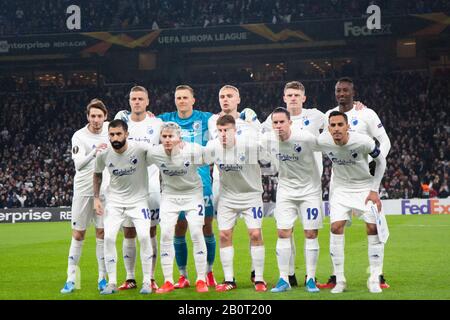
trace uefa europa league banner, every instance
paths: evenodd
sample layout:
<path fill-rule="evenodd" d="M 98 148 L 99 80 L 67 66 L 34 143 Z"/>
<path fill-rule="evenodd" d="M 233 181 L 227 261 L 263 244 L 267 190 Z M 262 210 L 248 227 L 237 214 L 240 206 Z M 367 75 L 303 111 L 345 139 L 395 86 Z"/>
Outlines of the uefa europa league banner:
<path fill-rule="evenodd" d="M 70 55 L 93 54 L 104 55 L 107 51 L 150 49 L 170 49 L 176 47 L 185 47 L 189 48 L 250 45 L 294 44 L 307 43 L 311 46 L 325 42 L 332 46 L 332 41 L 341 41 L 349 42 L 362 39 L 376 39 L 380 37 L 408 37 L 449 36 L 450 17 L 443 13 L 427 14 L 385 18 L 381 16 L 381 28 L 371 30 L 366 27 L 366 19 L 327 20 L 317 20 L 286 24 L 254 24 L 200 28 L 188 28 L 126 31 L 83 32 L 83 27 L 78 33 L 70 32 L 59 34 L 25 34 L 18 36 L 0 37 L 0 56 L 14 56 L 40 54 L 65 54 Z"/>

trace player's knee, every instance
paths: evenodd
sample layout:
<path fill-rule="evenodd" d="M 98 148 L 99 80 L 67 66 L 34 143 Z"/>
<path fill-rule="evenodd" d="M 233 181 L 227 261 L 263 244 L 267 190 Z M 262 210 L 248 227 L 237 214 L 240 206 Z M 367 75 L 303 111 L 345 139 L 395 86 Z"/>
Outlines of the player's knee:
<path fill-rule="evenodd" d="M 82 230 L 73 230 L 72 235 L 73 238 L 78 241 L 83 241 L 85 237 L 85 230 L 81 231 Z"/>
<path fill-rule="evenodd" d="M 206 220 L 205 218 L 205 223 L 203 227 L 203 234 L 206 236 L 212 235 L 213 234 L 212 219 L 210 220 Z"/>
<path fill-rule="evenodd" d="M 292 234 L 292 229 L 288 230 L 290 229 L 278 229 L 277 234 L 278 232 L 278 237 L 283 239 L 286 238 L 290 238 L 290 237 Z"/>
<path fill-rule="evenodd" d="M 96 230 L 96 238 L 99 239 L 104 239 L 104 230 L 103 228 L 99 228 L 97 229 Z"/>
<path fill-rule="evenodd" d="M 336 234 L 343 234 L 344 229 L 344 225 L 339 224 L 335 224 L 333 223 L 330 228 L 331 233 Z"/>
<path fill-rule="evenodd" d="M 371 224 L 367 223 L 366 226 L 367 234 L 370 235 L 375 235 L 379 234 L 377 232 L 376 224 Z"/>
<path fill-rule="evenodd" d="M 135 238 L 136 236 L 136 229 L 133 227 L 123 227 L 124 235 L 125 238 Z"/>
<path fill-rule="evenodd" d="M 232 234 L 230 230 L 226 230 L 224 231 L 220 231 L 220 243 L 223 244 L 227 244 L 229 245 L 232 241 Z"/>
<path fill-rule="evenodd" d="M 305 230 L 304 235 L 305 233 L 305 238 L 308 239 L 313 239 L 317 238 L 318 234 L 318 230 Z"/>
<path fill-rule="evenodd" d="M 156 236 L 157 232 L 157 228 L 156 226 L 152 226 L 150 229 L 150 237 L 153 238 Z"/>
<path fill-rule="evenodd" d="M 253 243 L 258 243 L 262 241 L 262 234 L 260 229 L 254 229 L 249 232 L 250 237 L 250 241 Z"/>
<path fill-rule="evenodd" d="M 178 220 L 176 225 L 175 228 L 175 235 L 178 236 L 183 236 L 186 234 L 187 228 L 188 227 L 187 220 L 183 219 L 184 220 Z"/>

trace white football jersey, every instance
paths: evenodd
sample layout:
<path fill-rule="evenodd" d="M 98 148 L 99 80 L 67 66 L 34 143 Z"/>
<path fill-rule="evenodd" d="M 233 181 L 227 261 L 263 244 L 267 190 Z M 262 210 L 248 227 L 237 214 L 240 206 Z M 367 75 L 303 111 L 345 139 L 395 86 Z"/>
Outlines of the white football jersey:
<path fill-rule="evenodd" d="M 203 187 L 201 179 L 197 169 L 204 165 L 202 157 L 202 148 L 199 144 L 195 143 L 184 142 L 184 146 L 177 155 L 168 156 L 164 150 L 163 145 L 159 145 L 149 150 L 147 154 L 147 165 L 155 164 L 160 171 L 162 179 L 162 194 L 173 196 L 186 197 L 190 197 L 199 193 L 202 193 Z"/>
<path fill-rule="evenodd" d="M 303 109 L 300 115 L 295 116 L 291 116 L 292 123 L 291 128 L 294 132 L 301 130 L 305 130 L 307 131 L 316 137 L 319 137 L 320 131 L 324 129 L 325 117 L 324 113 L 319 110 L 315 108 L 310 109 Z M 272 120 L 270 114 L 264 123 L 263 122 L 261 133 L 272 132 Z M 315 157 L 317 164 L 317 170 L 320 177 L 323 171 L 322 157 L 322 153 L 316 152 L 314 157 Z"/>
<path fill-rule="evenodd" d="M 220 179 L 219 190 L 220 198 L 237 205 L 250 202 L 261 197 L 263 191 L 262 187 L 261 172 L 258 160 L 267 161 L 271 161 L 260 143 L 256 141 L 247 144 L 245 139 L 237 139 L 235 146 L 228 148 L 224 148 L 218 139 L 207 142 L 208 143 L 204 150 L 204 158 L 206 163 L 214 163 L 219 170 Z"/>
<path fill-rule="evenodd" d="M 327 131 L 321 134 L 318 139 L 319 148 L 325 153 L 332 163 L 332 171 L 333 181 L 332 188 L 339 189 L 344 189 L 352 191 L 364 191 L 370 189 L 372 185 L 374 177 L 369 172 L 368 159 L 368 155 L 375 157 L 379 156 L 380 151 L 376 146 L 375 141 L 369 136 L 355 132 L 349 132 L 349 141 L 344 145 L 340 146 L 335 143 L 330 133 Z"/>
<path fill-rule="evenodd" d="M 108 133 L 108 122 L 104 122 L 101 133 L 95 134 L 89 131 L 87 125 L 75 132 L 71 139 L 72 147 L 72 158 L 75 164 L 76 171 L 74 179 L 74 194 L 81 196 L 93 196 L 93 175 L 95 164 L 95 159 L 96 155 L 95 150 L 97 146 L 103 143 L 109 144 Z M 101 188 L 101 193 L 103 194 L 109 180 L 109 175 L 105 169 L 103 176 L 103 182 Z"/>
<path fill-rule="evenodd" d="M 236 123 L 236 136 L 244 136 L 248 137 L 250 135 L 256 135 L 260 130 L 261 125 L 258 119 L 254 121 L 250 122 L 243 120 L 240 118 L 235 119 Z M 216 123 L 220 115 L 218 114 L 214 114 L 209 118 L 208 122 L 209 140 L 213 140 L 218 137 L 218 133 Z"/>
<path fill-rule="evenodd" d="M 306 130 L 315 136 L 318 137 L 320 133 L 319 130 L 324 129 L 325 114 L 319 110 L 315 108 L 310 109 L 303 109 L 300 115 L 295 116 L 291 116 L 292 124 L 292 129 L 296 131 L 297 129 Z M 261 127 L 262 134 L 268 131 L 272 131 L 272 122 L 271 115 L 269 115 Z"/>
<path fill-rule="evenodd" d="M 129 136 L 129 140 L 133 141 L 144 142 L 148 143 L 151 146 L 159 144 L 161 126 L 163 122 L 161 119 L 155 117 L 151 119 L 147 114 L 145 119 L 141 121 L 137 122 L 131 119 L 131 114 L 128 115 L 128 117 L 123 117 L 122 111 L 116 114 L 115 119 L 121 119 L 127 122 L 128 126 Z M 155 166 L 148 167 L 149 187 L 149 192 L 153 192 L 160 193 L 159 169 Z"/>
<path fill-rule="evenodd" d="M 109 172 L 111 177 L 107 192 L 108 196 L 107 201 L 114 206 L 125 207 L 132 207 L 138 202 L 146 199 L 148 194 L 148 177 L 146 157 L 147 152 L 150 147 L 147 143 L 141 143 L 132 141 L 128 141 L 128 147 L 126 151 L 121 154 L 117 153 L 110 144 L 107 149 L 97 155 L 95 170 L 96 173 L 102 172 L 106 167 Z"/>
<path fill-rule="evenodd" d="M 349 131 L 367 135 L 368 136 L 373 138 L 378 137 L 386 133 L 385 129 L 378 116 L 372 109 L 368 108 L 364 108 L 360 110 L 356 110 L 355 107 L 344 113 L 347 115 L 350 127 Z M 339 106 L 334 108 L 327 111 L 325 115 L 325 121 L 324 126 L 327 130 L 328 126 L 328 120 L 329 114 L 333 111 L 339 111 Z"/>
<path fill-rule="evenodd" d="M 278 186 L 278 192 L 282 192 L 289 198 L 296 200 L 301 200 L 313 196 L 321 198 L 321 179 L 314 154 L 314 151 L 319 151 L 317 143 L 317 138 L 306 130 L 297 130 L 292 132 L 290 137 L 285 141 L 280 141 L 273 132 L 265 135 L 266 139 L 271 140 L 263 143 L 266 145 L 273 161 L 275 161 L 278 168 L 279 175 Z"/>

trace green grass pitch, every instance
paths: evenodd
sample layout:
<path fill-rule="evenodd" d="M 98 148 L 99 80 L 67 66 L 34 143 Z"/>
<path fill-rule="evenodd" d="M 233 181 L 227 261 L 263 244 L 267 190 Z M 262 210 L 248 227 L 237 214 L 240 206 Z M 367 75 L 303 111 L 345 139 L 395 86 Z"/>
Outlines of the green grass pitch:
<path fill-rule="evenodd" d="M 71 231 L 69 222 L 51 223 L 25 223 L 0 225 L 0 249 L 1 255 L 0 272 L 1 278 L 0 299 L 65 300 L 174 299 L 197 300 L 239 300 L 243 299 L 258 300 L 270 299 L 307 300 L 315 299 L 324 300 L 355 299 L 450 299 L 450 279 L 448 275 L 450 260 L 450 215 L 410 215 L 406 216 L 387 216 L 391 235 L 385 249 L 384 273 L 391 287 L 380 294 L 369 294 L 366 286 L 368 261 L 367 254 L 367 241 L 364 224 L 356 218 L 352 227 L 346 229 L 345 262 L 345 271 L 348 289 L 344 294 L 332 295 L 327 289 L 322 289 L 320 293 L 312 294 L 306 292 L 303 285 L 285 293 L 274 294 L 269 292 L 256 293 L 250 281 L 250 259 L 248 239 L 243 219 L 239 221 L 234 234 L 235 257 L 235 273 L 238 289 L 223 293 L 218 293 L 211 289 L 209 293 L 198 294 L 193 287 L 162 295 L 139 295 L 139 289 L 121 292 L 108 296 L 101 296 L 97 290 L 97 264 L 95 256 L 95 240 L 92 226 L 88 231 L 80 262 L 81 274 L 81 289 L 69 295 L 63 295 L 59 293 L 66 279 L 67 258 Z M 263 228 L 266 251 L 265 278 L 270 289 L 278 279 L 278 271 L 275 252 L 276 238 L 275 222 L 273 218 L 265 218 Z M 326 217 L 324 227 L 319 235 L 321 248 L 317 271 L 317 279 L 322 282 L 326 281 L 331 271 L 331 261 L 329 255 L 329 219 Z M 305 273 L 303 250 L 304 237 L 297 221 L 295 235 L 297 247 L 296 274 L 298 279 L 302 280 Z M 224 279 L 217 245 L 215 268 L 215 274 L 218 281 Z M 118 271 L 118 282 L 124 281 L 125 273 L 122 260 L 119 256 Z M 195 279 L 195 270 L 192 257 L 190 255 L 188 269 L 192 283 Z M 139 255 L 138 256 L 136 270 L 139 288 L 142 280 Z M 158 260 L 156 276 L 159 285 L 164 281 Z M 121 255 L 121 244 L 122 234 L 120 233 L 117 242 L 118 254 Z M 174 275 L 176 280 L 179 274 L 174 266 Z M 188 250 L 192 252 L 192 245 L 188 241 Z"/>

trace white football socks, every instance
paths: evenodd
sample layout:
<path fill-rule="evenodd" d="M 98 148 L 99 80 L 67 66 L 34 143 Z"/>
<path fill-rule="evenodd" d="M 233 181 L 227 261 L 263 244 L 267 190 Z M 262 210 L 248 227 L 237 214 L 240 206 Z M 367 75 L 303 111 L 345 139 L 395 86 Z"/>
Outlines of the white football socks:
<path fill-rule="evenodd" d="M 318 261 L 319 251 L 320 248 L 318 238 L 314 238 L 316 239 L 305 239 L 304 250 L 306 267 L 307 279 L 311 279 L 310 278 L 314 279 L 315 278 L 317 262 Z"/>
<path fill-rule="evenodd" d="M 76 270 L 81 254 L 82 250 L 83 240 L 79 241 L 75 239 L 72 237 L 71 243 L 69 251 L 68 262 L 67 277 L 67 281 L 75 282 L 76 276 Z"/>
<path fill-rule="evenodd" d="M 291 255 L 291 239 L 289 238 L 278 238 L 276 245 L 276 252 L 279 270 L 280 274 L 280 278 L 284 279 L 288 284 L 289 282 L 288 274 L 289 272 L 289 263 Z"/>
<path fill-rule="evenodd" d="M 127 274 L 126 279 L 135 279 L 135 275 L 136 253 L 136 238 L 124 238 L 123 241 L 123 254 L 124 264 L 126 271 Z"/>
<path fill-rule="evenodd" d="M 223 268 L 224 276 L 225 277 L 225 281 L 234 281 L 233 258 L 234 260 L 234 250 L 233 246 L 228 246 L 230 247 L 220 248 L 220 257 Z"/>
<path fill-rule="evenodd" d="M 252 263 L 254 267 L 255 273 L 255 282 L 258 281 L 264 281 L 263 275 L 264 271 L 265 251 L 265 249 L 264 245 L 260 245 L 262 246 L 251 246 L 251 251 Z"/>
<path fill-rule="evenodd" d="M 98 281 L 103 280 L 101 279 L 106 278 L 106 269 L 104 253 L 104 240 L 102 239 L 96 238 L 96 256 L 98 264 Z"/>
<path fill-rule="evenodd" d="M 345 235 L 343 234 L 341 235 L 330 233 L 330 253 L 337 282 L 345 281 L 344 272 L 344 259 Z"/>

